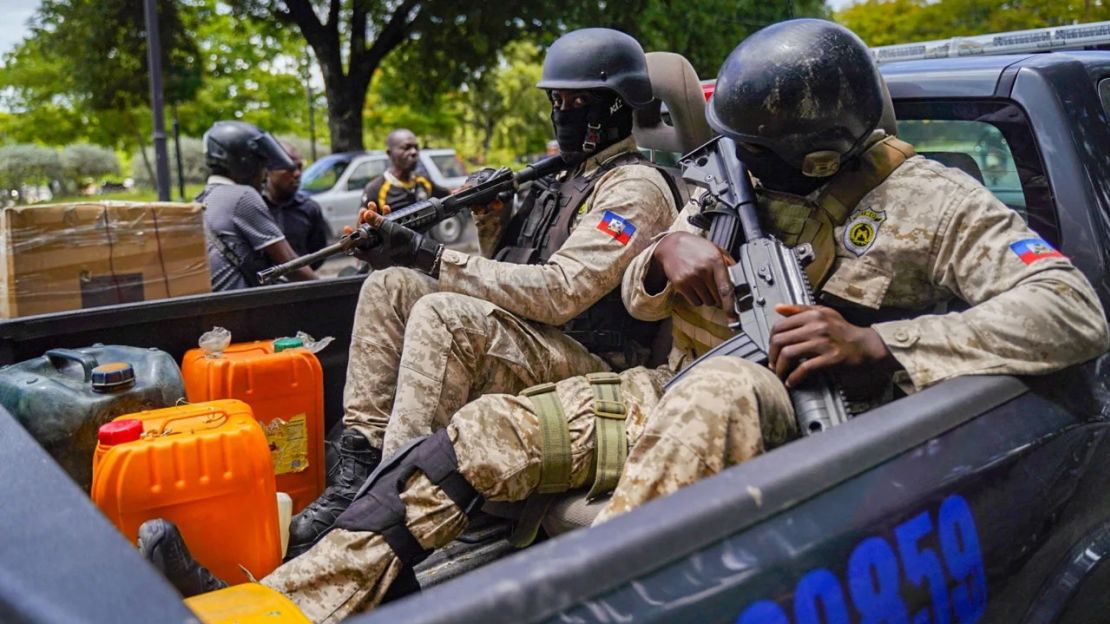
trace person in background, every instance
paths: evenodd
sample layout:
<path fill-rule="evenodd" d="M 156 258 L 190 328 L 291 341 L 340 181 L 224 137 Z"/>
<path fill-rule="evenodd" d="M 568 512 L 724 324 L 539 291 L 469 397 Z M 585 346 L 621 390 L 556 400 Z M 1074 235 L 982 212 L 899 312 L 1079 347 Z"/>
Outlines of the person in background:
<path fill-rule="evenodd" d="M 369 182 L 364 189 L 360 205 L 363 207 L 372 202 L 379 206 L 389 206 L 394 211 L 430 197 L 444 197 L 450 194 L 448 190 L 438 186 L 416 171 L 418 162 L 419 146 L 415 135 L 408 129 L 400 128 L 392 131 L 388 136 L 386 142 L 390 164 L 386 171 Z"/>
<path fill-rule="evenodd" d="M 310 254 L 326 246 L 329 229 L 322 213 L 321 207 L 306 193 L 300 191 L 299 187 L 303 162 L 299 151 L 291 144 L 283 141 L 280 144 L 291 160 L 293 167 L 281 169 L 272 169 L 268 171 L 262 195 L 272 215 L 295 253 L 299 256 Z M 323 259 L 311 265 L 312 270 L 316 270 L 323 264 Z"/>
<path fill-rule="evenodd" d="M 257 271 L 265 266 L 287 262 L 297 257 L 259 192 L 266 170 L 291 169 L 295 165 L 271 135 L 248 123 L 233 121 L 217 121 L 204 135 L 205 160 L 210 174 L 205 188 L 195 200 L 205 205 L 204 221 L 213 292 L 258 286 Z M 289 279 L 298 281 L 316 279 L 315 273 L 307 266 L 289 274 Z"/>

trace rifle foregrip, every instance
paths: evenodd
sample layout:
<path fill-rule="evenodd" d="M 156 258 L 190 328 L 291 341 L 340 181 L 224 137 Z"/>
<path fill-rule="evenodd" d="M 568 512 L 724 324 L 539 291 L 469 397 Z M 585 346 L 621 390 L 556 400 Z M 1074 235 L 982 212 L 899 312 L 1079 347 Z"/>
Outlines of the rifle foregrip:
<path fill-rule="evenodd" d="M 821 432 L 829 428 L 846 422 L 849 416 L 844 407 L 844 401 L 839 390 L 823 373 L 818 379 L 808 380 L 799 387 L 789 390 L 790 398 L 794 408 L 796 421 L 802 435 L 810 435 Z"/>

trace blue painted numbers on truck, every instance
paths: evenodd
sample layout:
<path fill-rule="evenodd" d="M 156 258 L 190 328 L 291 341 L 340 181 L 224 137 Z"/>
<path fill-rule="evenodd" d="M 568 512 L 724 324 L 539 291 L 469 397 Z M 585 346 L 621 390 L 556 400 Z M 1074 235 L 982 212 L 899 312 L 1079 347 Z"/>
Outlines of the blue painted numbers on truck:
<path fill-rule="evenodd" d="M 977 622 L 984 614 L 987 598 L 987 584 L 976 525 L 968 503 L 960 495 L 951 495 L 941 503 L 934 522 L 930 511 L 924 511 L 895 526 L 892 536 L 869 536 L 858 543 L 848 558 L 844 582 L 828 568 L 817 568 L 804 574 L 795 587 L 793 603 L 786 608 L 771 600 L 761 600 L 749 605 L 737 619 L 736 624 L 965 624 Z M 793 614 L 793 620 L 788 615 L 788 607 Z"/>

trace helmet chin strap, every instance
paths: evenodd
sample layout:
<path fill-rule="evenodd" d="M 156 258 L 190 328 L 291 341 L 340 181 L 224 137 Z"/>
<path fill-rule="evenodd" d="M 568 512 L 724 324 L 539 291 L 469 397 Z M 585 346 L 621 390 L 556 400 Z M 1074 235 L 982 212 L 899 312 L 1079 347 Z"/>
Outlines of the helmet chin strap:
<path fill-rule="evenodd" d="M 551 119 L 555 133 L 563 152 L 579 152 L 591 154 L 620 140 L 631 131 L 631 111 L 625 102 L 614 94 L 610 97 L 604 97 L 584 108 L 561 110 L 552 107 Z"/>
<path fill-rule="evenodd" d="M 592 106 L 587 116 L 587 122 L 583 145 L 583 152 L 590 153 L 596 151 L 598 146 L 603 141 L 602 130 L 605 124 L 613 118 L 614 114 L 624 106 L 623 100 L 618 97 L 607 107 L 602 103 Z M 607 130 L 607 142 L 611 142 L 617 139 L 618 129 L 611 125 Z"/>

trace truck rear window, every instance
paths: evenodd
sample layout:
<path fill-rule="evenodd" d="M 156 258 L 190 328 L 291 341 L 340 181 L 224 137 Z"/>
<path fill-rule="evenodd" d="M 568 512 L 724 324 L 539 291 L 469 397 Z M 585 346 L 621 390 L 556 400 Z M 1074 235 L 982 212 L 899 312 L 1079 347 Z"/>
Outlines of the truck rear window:
<path fill-rule="evenodd" d="M 1021 109 L 1012 103 L 996 102 L 922 101 L 896 102 L 899 137 L 913 144 L 920 154 L 964 171 L 985 185 L 998 199 L 1021 215 L 1037 233 L 1056 245 L 1059 239 L 1054 201 L 1027 117 Z"/>

